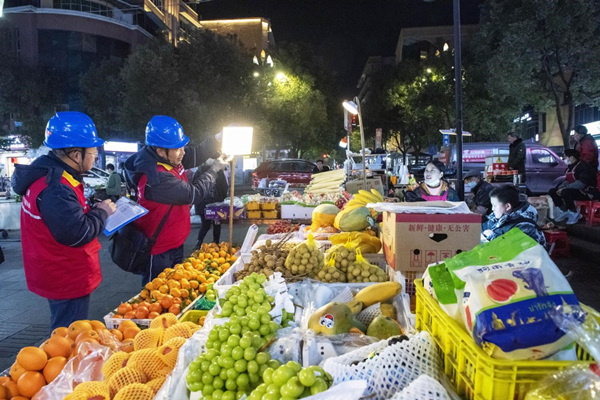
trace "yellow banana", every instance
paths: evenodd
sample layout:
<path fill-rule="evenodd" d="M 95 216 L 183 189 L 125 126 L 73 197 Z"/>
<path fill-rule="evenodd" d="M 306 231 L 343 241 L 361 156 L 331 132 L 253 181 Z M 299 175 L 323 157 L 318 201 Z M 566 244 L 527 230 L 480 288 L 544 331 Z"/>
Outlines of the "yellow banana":
<path fill-rule="evenodd" d="M 377 197 L 379 202 L 383 201 L 383 197 L 380 192 L 376 190 L 373 188 L 370 189 L 370 190 L 373 195 Z"/>
<path fill-rule="evenodd" d="M 373 284 L 359 291 L 353 300 L 361 301 L 365 308 L 377 303 L 382 303 L 391 299 L 400 293 L 402 289 L 402 285 L 399 282 L 388 282 Z"/>
<path fill-rule="evenodd" d="M 376 249 L 375 246 L 368 242 L 362 242 L 358 245 L 358 249 L 360 249 L 362 254 L 372 253 L 376 253 Z"/>
<path fill-rule="evenodd" d="M 351 301 L 346 303 L 346 304 L 350 309 L 352 312 L 352 314 L 358 314 L 363 309 L 363 305 L 362 302 L 354 300 Z"/>
<path fill-rule="evenodd" d="M 379 200 L 379 198 L 375 196 L 370 192 L 362 189 L 360 189 L 359 192 L 359 196 L 363 196 L 364 198 L 368 200 L 367 203 L 372 202 L 378 202 Z"/>

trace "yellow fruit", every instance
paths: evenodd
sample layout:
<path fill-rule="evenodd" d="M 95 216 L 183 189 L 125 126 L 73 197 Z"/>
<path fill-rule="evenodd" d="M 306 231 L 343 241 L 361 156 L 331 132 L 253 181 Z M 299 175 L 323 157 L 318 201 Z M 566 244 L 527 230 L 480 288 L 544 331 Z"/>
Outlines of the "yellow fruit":
<path fill-rule="evenodd" d="M 11 367 L 9 373 L 12 380 L 16 382 L 22 374 L 24 374 L 27 370 L 21 366 L 18 362 L 15 361 Z"/>
<path fill-rule="evenodd" d="M 58 357 L 54 357 L 49 360 L 43 370 L 43 375 L 47 383 L 52 382 L 60 373 L 63 369 L 67 362 L 67 358 L 59 356 Z"/>
<path fill-rule="evenodd" d="M 377 303 L 383 303 L 399 294 L 401 292 L 402 288 L 401 284 L 397 282 L 385 282 L 383 283 L 378 283 L 370 285 L 358 292 L 354 298 L 354 300 L 363 302 L 365 308 Z"/>
<path fill-rule="evenodd" d="M 94 330 L 92 326 L 88 321 L 84 321 L 80 320 L 81 321 L 76 321 L 71 324 L 68 329 L 68 335 L 71 339 L 75 340 L 80 333 L 84 331 L 90 330 Z"/>
<path fill-rule="evenodd" d="M 48 355 L 48 358 L 51 358 L 59 356 L 65 357 L 69 357 L 71 350 L 71 342 L 64 337 L 58 336 L 54 336 L 45 341 L 40 348 Z"/>

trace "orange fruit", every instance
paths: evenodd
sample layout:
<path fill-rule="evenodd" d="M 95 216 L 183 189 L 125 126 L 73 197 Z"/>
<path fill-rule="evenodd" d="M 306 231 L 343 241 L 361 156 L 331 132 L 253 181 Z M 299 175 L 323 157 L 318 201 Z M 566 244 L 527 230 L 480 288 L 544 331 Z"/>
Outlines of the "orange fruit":
<path fill-rule="evenodd" d="M 157 312 L 150 312 L 147 317 L 147 319 L 153 319 L 159 316 L 161 314 Z"/>
<path fill-rule="evenodd" d="M 43 375 L 47 383 L 52 382 L 60 373 L 63 369 L 67 362 L 67 358 L 59 356 L 60 357 L 54 357 L 49 360 L 43 370 Z"/>
<path fill-rule="evenodd" d="M 20 395 L 31 398 L 44 386 L 47 384 L 44 377 L 41 373 L 32 371 L 28 371 L 22 375 L 17 382 L 17 385 Z"/>
<path fill-rule="evenodd" d="M 0 399 L 6 399 L 8 396 L 8 391 L 5 387 L 0 384 Z"/>
<path fill-rule="evenodd" d="M 122 303 L 118 306 L 117 311 L 118 313 L 123 315 L 124 314 L 132 310 L 132 305 L 128 303 Z"/>
<path fill-rule="evenodd" d="M 16 397 L 12 397 L 11 400 L 30 400 L 30 398 L 29 397 L 21 396 L 14 396 Z"/>
<path fill-rule="evenodd" d="M 181 305 L 179 304 L 174 304 L 169 308 L 169 312 L 177 315 L 178 314 L 181 312 Z"/>
<path fill-rule="evenodd" d="M 29 371 L 38 371 L 44 368 L 48 358 L 47 354 L 41 349 L 37 347 L 29 346 L 21 349 L 16 358 L 16 361 L 25 369 Z"/>
<path fill-rule="evenodd" d="M 93 339 L 97 341 L 99 338 L 99 336 L 97 332 L 93 330 L 89 330 L 91 331 L 84 331 L 79 334 L 75 340 L 75 343 L 78 344 L 84 339 L 87 338 Z"/>
<path fill-rule="evenodd" d="M 93 329 L 91 324 L 87 321 L 79 320 L 81 321 L 75 321 L 69 326 L 69 330 L 68 334 L 71 339 L 75 340 L 76 338 L 82 331 L 91 330 Z"/>
<path fill-rule="evenodd" d="M 7 398 L 11 399 L 19 395 L 20 394 L 18 389 L 17 382 L 13 381 L 9 381 L 2 384 L 2 386 L 6 389 L 8 393 Z"/>
<path fill-rule="evenodd" d="M 134 340 L 132 339 L 124 339 L 120 348 L 118 349 L 121 351 L 123 351 L 127 353 L 132 353 L 134 350 Z"/>
<path fill-rule="evenodd" d="M 107 329 L 104 323 L 100 321 L 96 320 L 90 320 L 89 322 L 94 330 L 96 330 Z"/>
<path fill-rule="evenodd" d="M 123 334 L 124 339 L 133 339 L 141 330 L 140 328 L 136 326 L 137 327 L 131 327 L 124 330 Z"/>
<path fill-rule="evenodd" d="M 132 319 L 136 318 L 136 312 L 134 311 L 130 311 L 124 314 L 123 317 L 125 319 Z"/>
<path fill-rule="evenodd" d="M 12 380 L 16 382 L 21 375 L 27 371 L 26 369 L 22 367 L 19 363 L 15 361 L 11 367 L 9 373 Z"/>
<path fill-rule="evenodd" d="M 66 327 L 59 327 L 52 331 L 51 336 L 51 337 L 56 336 L 60 336 L 64 337 L 68 336 L 68 328 Z"/>
<path fill-rule="evenodd" d="M 159 302 L 157 302 L 150 304 L 150 306 L 148 308 L 149 312 L 155 312 L 159 313 L 162 312 L 163 307 L 162 306 Z"/>
<path fill-rule="evenodd" d="M 124 333 L 125 329 L 133 327 L 137 327 L 137 323 L 136 325 L 135 322 L 131 321 L 124 321 L 119 325 L 118 330 L 122 333 Z"/>
<path fill-rule="evenodd" d="M 123 336 L 122 332 L 117 329 L 110 329 L 109 332 L 116 336 L 116 338 L 120 341 L 122 341 L 123 337 Z"/>
<path fill-rule="evenodd" d="M 11 381 L 11 377 L 9 376 L 0 376 L 0 386 L 4 383 L 10 381 Z"/>
<path fill-rule="evenodd" d="M 137 319 L 145 319 L 147 316 L 149 312 L 149 310 L 146 306 L 140 305 L 137 309 L 135 313 L 136 320 Z"/>
<path fill-rule="evenodd" d="M 48 358 L 57 357 L 57 356 L 68 357 L 71 351 L 70 345 L 71 345 L 70 341 L 64 337 L 59 336 L 55 336 L 48 339 L 42 344 L 41 348 L 48 356 Z"/>
<path fill-rule="evenodd" d="M 171 295 L 167 295 L 162 298 L 160 302 L 163 308 L 166 309 L 167 309 L 172 306 L 173 302 L 173 298 Z"/>

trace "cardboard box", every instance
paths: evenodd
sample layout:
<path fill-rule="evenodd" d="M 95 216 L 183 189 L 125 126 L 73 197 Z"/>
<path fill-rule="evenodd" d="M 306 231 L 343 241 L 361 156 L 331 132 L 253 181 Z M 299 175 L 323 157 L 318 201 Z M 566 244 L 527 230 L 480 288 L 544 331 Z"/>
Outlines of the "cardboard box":
<path fill-rule="evenodd" d="M 315 207 L 309 207 L 296 204 L 281 204 L 281 219 L 312 219 L 312 213 Z"/>
<path fill-rule="evenodd" d="M 349 181 L 345 184 L 346 191 L 352 194 L 356 194 L 361 188 L 368 191 L 372 188 L 378 191 L 383 195 L 383 184 L 380 178 L 379 177 L 375 178 L 368 178 L 366 181 L 366 188 L 362 179 L 357 180 Z"/>
<path fill-rule="evenodd" d="M 403 273 L 406 277 L 406 290 L 411 296 L 415 293 L 413 281 L 421 277 L 429 264 L 452 257 L 461 252 L 470 250 L 480 243 L 481 225 L 481 215 L 472 213 L 466 214 L 437 214 L 384 212 L 382 233 L 383 249 L 387 263 L 394 269 Z"/>
<path fill-rule="evenodd" d="M 229 214 L 230 206 L 225 204 L 216 203 L 206 205 L 205 214 L 205 218 L 208 220 L 225 220 L 229 218 Z M 234 219 L 242 219 L 246 218 L 246 209 L 243 207 L 239 208 L 234 206 Z"/>

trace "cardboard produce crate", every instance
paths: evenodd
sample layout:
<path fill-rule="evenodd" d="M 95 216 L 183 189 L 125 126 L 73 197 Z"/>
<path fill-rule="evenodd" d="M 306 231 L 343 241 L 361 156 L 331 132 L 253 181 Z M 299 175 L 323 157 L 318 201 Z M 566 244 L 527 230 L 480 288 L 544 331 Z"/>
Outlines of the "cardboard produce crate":
<path fill-rule="evenodd" d="M 429 264 L 452 257 L 461 252 L 470 250 L 480 243 L 481 225 L 481 215 L 472 213 L 464 214 L 436 214 L 414 213 L 400 213 L 384 212 L 382 235 L 384 252 L 387 263 L 394 269 L 402 272 L 406 278 L 406 291 L 413 297 L 415 293 L 414 280 L 421 277 Z"/>

